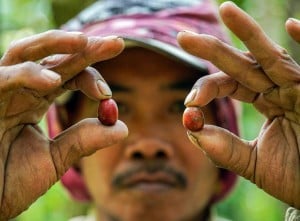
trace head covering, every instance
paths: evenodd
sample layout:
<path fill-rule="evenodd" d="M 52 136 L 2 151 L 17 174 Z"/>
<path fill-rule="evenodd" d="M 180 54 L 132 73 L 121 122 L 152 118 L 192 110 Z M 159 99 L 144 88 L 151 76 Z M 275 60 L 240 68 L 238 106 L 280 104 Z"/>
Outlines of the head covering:
<path fill-rule="evenodd" d="M 136 45 L 145 47 L 152 50 L 166 54 L 183 61 L 199 69 L 203 69 L 212 68 L 212 64 L 201 60 L 181 50 L 177 42 L 176 37 L 179 31 L 187 30 L 199 33 L 203 33 L 213 35 L 228 43 L 228 39 L 219 23 L 218 10 L 215 4 L 210 0 L 157 0 L 153 1 L 133 0 L 102 0 L 95 3 L 82 12 L 76 17 L 63 26 L 63 29 L 71 31 L 80 31 L 92 36 L 100 36 L 115 35 L 123 37 L 128 45 Z M 209 71 L 216 71 L 214 69 Z"/>
<path fill-rule="evenodd" d="M 228 39 L 219 22 L 217 7 L 211 0 L 157 0 L 153 1 L 137 0 L 102 0 L 95 3 L 82 12 L 76 17 L 63 26 L 63 29 L 71 31 L 80 31 L 90 36 L 99 36 L 116 35 L 124 38 L 126 47 L 135 46 L 143 47 L 165 55 L 185 63 L 199 70 L 199 77 L 217 71 L 217 69 L 210 63 L 193 56 L 183 51 L 178 44 L 176 38 L 178 32 L 184 30 L 213 35 L 222 40 L 228 43 Z M 237 121 L 235 111 L 231 100 L 227 98 L 215 100 L 215 113 L 217 120 L 217 125 L 221 126 L 236 134 L 238 133 Z M 61 178 L 62 182 L 76 200 L 89 200 L 89 195 L 81 176 L 76 169 L 72 168 Z M 224 197 L 231 189 L 236 180 L 236 175 L 226 170 L 221 169 L 222 186 L 219 194 L 213 199 L 214 203 Z M 51 107 L 48 113 L 48 121 L 50 136 L 54 136 L 61 130 L 55 123 L 55 108 Z"/>

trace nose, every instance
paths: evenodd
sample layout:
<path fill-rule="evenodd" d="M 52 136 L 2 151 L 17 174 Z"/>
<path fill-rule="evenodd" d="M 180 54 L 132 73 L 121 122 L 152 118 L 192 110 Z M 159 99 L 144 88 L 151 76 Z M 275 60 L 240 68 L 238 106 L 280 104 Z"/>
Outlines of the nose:
<path fill-rule="evenodd" d="M 174 151 L 171 145 L 167 142 L 158 139 L 148 138 L 144 138 L 142 139 L 138 139 L 128 144 L 125 151 L 126 158 L 130 160 L 138 160 L 157 159 L 164 160 L 172 158 L 174 154 Z"/>

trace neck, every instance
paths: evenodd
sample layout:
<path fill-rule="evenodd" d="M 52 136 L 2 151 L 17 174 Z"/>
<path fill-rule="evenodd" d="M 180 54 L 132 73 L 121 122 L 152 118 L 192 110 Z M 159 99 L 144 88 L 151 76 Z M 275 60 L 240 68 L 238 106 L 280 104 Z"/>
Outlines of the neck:
<path fill-rule="evenodd" d="M 190 218 L 183 217 L 179 220 L 175 220 L 178 221 L 212 221 L 212 218 L 211 209 L 209 205 L 202 213 L 198 214 L 197 215 Z M 95 221 L 125 221 L 121 218 L 123 217 L 119 217 L 108 212 L 103 210 L 96 212 L 96 217 Z"/>

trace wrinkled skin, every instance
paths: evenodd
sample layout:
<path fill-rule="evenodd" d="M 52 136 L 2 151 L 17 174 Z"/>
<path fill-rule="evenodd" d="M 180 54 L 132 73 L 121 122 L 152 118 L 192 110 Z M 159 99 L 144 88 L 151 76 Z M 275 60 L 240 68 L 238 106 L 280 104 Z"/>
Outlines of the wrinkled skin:
<path fill-rule="evenodd" d="M 53 140 L 49 140 L 47 136 L 43 134 L 37 124 L 55 98 L 67 89 L 80 90 L 90 97 L 99 100 L 110 97 L 111 93 L 105 94 L 99 92 L 96 82 L 102 78 L 98 72 L 88 66 L 93 63 L 111 58 L 120 53 L 124 46 L 122 40 L 113 36 L 105 38 L 88 38 L 79 33 L 69 33 L 55 30 L 46 32 L 13 42 L 0 61 L 0 89 L 1 93 L 0 102 L 0 198 L 0 220 L 7 220 L 18 215 L 55 183 L 68 168 L 81 157 L 93 153 L 98 149 L 116 142 L 127 136 L 127 128 L 120 120 L 114 127 L 102 127 L 97 119 L 87 119 L 75 125 L 64 132 Z M 108 86 L 101 85 L 107 90 Z M 47 71 L 46 68 L 53 70 Z M 61 54 L 56 56 L 53 54 Z"/>
<path fill-rule="evenodd" d="M 286 51 L 272 41 L 252 18 L 232 3 L 226 2 L 220 6 L 220 15 L 226 26 L 245 44 L 249 51 L 243 52 L 236 49 L 211 36 L 184 32 L 179 33 L 178 40 L 182 47 L 189 52 L 197 56 L 210 61 L 222 71 L 200 79 L 194 86 L 197 90 L 192 99 L 186 100 L 186 106 L 203 106 L 215 98 L 227 96 L 245 102 L 252 103 L 257 110 L 266 116 L 266 121 L 256 139 L 252 141 L 245 141 L 218 127 L 206 125 L 200 132 L 190 132 L 190 139 L 206 153 L 218 166 L 227 168 L 248 179 L 273 196 L 300 210 L 300 147 L 299 143 L 300 125 L 299 105 L 300 91 L 300 66 L 289 56 Z M 286 25 L 287 31 L 294 40 L 300 43 L 300 22 L 296 20 L 287 20 Z"/>

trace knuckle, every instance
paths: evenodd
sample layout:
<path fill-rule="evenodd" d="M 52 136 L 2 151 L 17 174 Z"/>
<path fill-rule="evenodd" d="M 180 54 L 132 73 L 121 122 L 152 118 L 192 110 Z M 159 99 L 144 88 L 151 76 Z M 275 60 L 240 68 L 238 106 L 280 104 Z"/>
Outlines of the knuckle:
<path fill-rule="evenodd" d="M 216 37 L 215 36 L 211 36 L 210 39 L 211 42 L 213 47 L 216 49 L 218 49 L 223 47 L 227 44 L 223 44 L 225 43 Z"/>
<path fill-rule="evenodd" d="M 96 68 L 89 66 L 85 69 L 86 73 L 87 73 L 92 76 L 93 79 L 98 80 L 99 80 L 99 79 L 104 81 L 104 79 Z"/>
<path fill-rule="evenodd" d="M 280 61 L 292 61 L 292 59 L 288 52 L 285 48 L 281 47 L 278 46 L 277 51 L 277 57 L 276 55 L 277 59 L 275 60 Z"/>
<path fill-rule="evenodd" d="M 293 62 L 293 61 L 292 57 L 291 57 L 286 49 L 282 47 L 278 46 L 277 45 L 276 49 L 273 54 L 273 59 L 267 58 L 265 58 L 265 61 L 264 70 L 269 72 L 276 71 L 276 69 L 284 63 L 288 63 Z"/>
<path fill-rule="evenodd" d="M 27 61 L 29 62 L 26 62 L 13 66 L 6 67 L 6 71 L 3 71 L 0 75 L 0 77 L 1 81 L 5 81 L 6 82 L 12 86 L 14 85 L 15 86 L 19 85 L 24 81 L 29 79 L 27 76 L 29 75 L 37 72 L 37 68 L 35 63 L 33 62 Z"/>
<path fill-rule="evenodd" d="M 35 62 L 29 61 L 27 61 L 23 63 L 22 62 L 21 67 L 22 73 L 34 73 L 37 69 L 37 64 Z"/>
<path fill-rule="evenodd" d="M 204 76 L 198 79 L 196 82 L 193 87 L 200 87 L 204 85 L 210 85 L 212 82 L 211 76 L 207 75 L 208 76 Z"/>
<path fill-rule="evenodd" d="M 206 90 L 210 90 L 211 92 L 214 91 L 214 93 L 217 89 L 218 91 L 218 82 L 217 84 L 216 80 L 213 75 L 209 75 L 202 77 L 199 79 L 198 79 L 193 88 L 197 87 L 198 88 L 202 88 Z"/>
<path fill-rule="evenodd" d="M 16 85 L 22 85 L 26 82 L 29 81 L 31 75 L 31 77 L 32 77 L 38 73 L 40 68 L 38 68 L 37 64 L 33 62 L 29 61 L 22 63 L 19 67 L 19 71 L 14 72 L 16 73 L 13 78 L 15 80 L 13 80 Z"/>
<path fill-rule="evenodd" d="M 289 56 L 287 49 L 284 48 L 280 46 L 277 46 L 278 54 L 283 56 L 287 56 L 288 55 Z"/>

